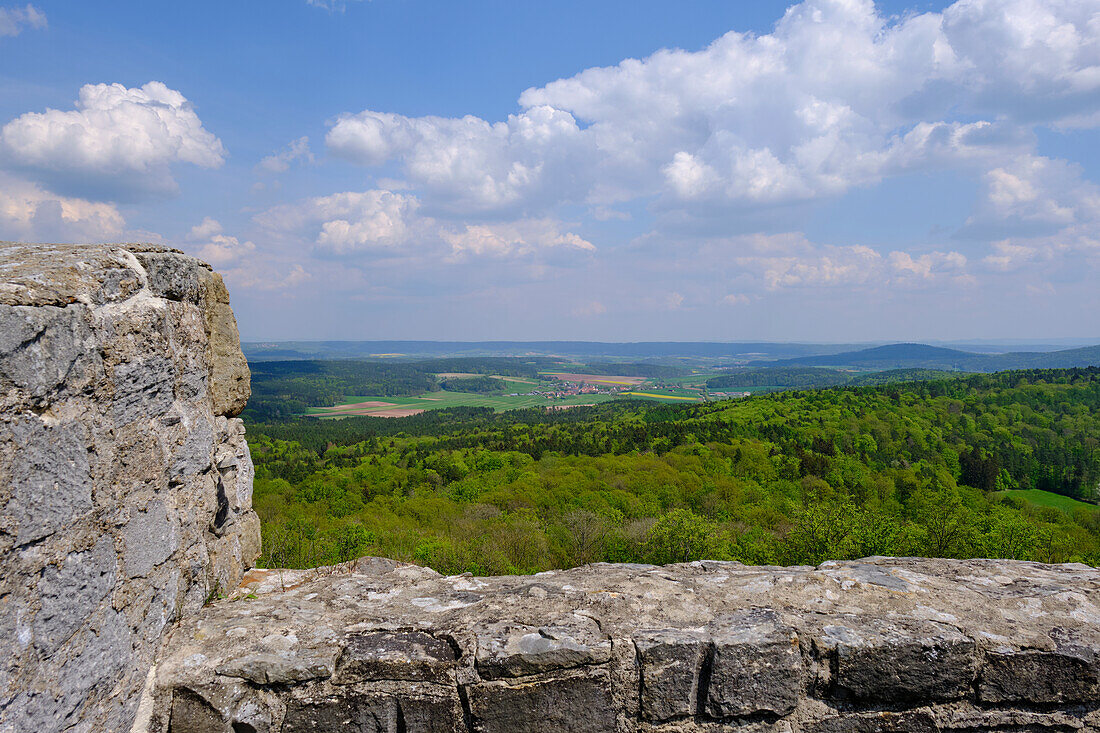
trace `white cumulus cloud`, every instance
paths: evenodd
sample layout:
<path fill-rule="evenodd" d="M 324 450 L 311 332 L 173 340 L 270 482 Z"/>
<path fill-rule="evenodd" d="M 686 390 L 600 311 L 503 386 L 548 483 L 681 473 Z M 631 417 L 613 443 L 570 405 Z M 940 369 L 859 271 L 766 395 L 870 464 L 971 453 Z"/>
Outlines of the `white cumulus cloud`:
<path fill-rule="evenodd" d="M 191 105 L 182 94 L 155 80 L 135 89 L 118 84 L 89 84 L 81 88 L 74 110 L 49 109 L 41 113 L 26 113 L 0 128 L 0 158 L 10 166 L 28 171 L 58 191 L 80 191 L 91 197 L 108 200 L 174 192 L 177 188 L 171 172 L 172 164 L 187 163 L 206 168 L 217 168 L 223 164 L 226 152 L 220 140 L 206 129 Z"/>
<path fill-rule="evenodd" d="M 771 234 L 753 234 L 704 241 L 696 250 L 692 259 L 700 259 L 725 272 L 728 277 L 751 276 L 742 286 L 751 292 L 740 291 L 725 297 L 724 302 L 733 305 L 744 304 L 763 292 L 803 288 L 840 288 L 856 290 L 889 287 L 924 288 L 933 286 L 956 285 L 972 281 L 968 258 L 960 252 L 935 250 L 927 252 L 889 251 L 884 254 L 869 246 L 820 244 L 797 232 Z"/>
<path fill-rule="evenodd" d="M 223 272 L 227 282 L 231 287 L 250 290 L 269 291 L 281 291 L 292 292 L 301 285 L 313 279 L 313 275 L 300 264 L 292 264 L 288 266 L 279 266 L 262 261 L 256 262 L 253 266 L 228 269 Z"/>
<path fill-rule="evenodd" d="M 287 232 L 296 232 L 313 237 L 315 248 L 335 254 L 342 255 L 399 248 L 410 243 L 418 224 L 415 214 L 420 204 L 414 196 L 378 189 L 361 192 L 344 192 L 322 197 L 314 197 L 298 203 L 279 206 L 257 215 L 256 221 L 265 228 Z"/>
<path fill-rule="evenodd" d="M 570 162 L 579 163 L 571 152 L 578 148 L 569 141 L 582 139 L 581 131 L 570 113 L 547 107 L 535 107 L 495 125 L 472 115 L 456 119 L 438 117 L 410 118 L 393 114 L 368 111 L 339 118 L 326 136 L 326 143 L 336 155 L 364 165 L 378 165 L 395 158 L 403 161 L 409 179 L 452 209 L 465 211 L 498 209 L 522 202 L 550 186 L 552 196 L 561 194 L 552 188 L 569 176 Z"/>

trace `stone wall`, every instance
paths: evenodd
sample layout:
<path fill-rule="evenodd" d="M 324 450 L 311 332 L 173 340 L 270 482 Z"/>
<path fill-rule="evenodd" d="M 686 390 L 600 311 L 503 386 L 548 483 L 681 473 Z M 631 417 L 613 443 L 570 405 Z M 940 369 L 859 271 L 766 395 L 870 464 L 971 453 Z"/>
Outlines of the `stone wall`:
<path fill-rule="evenodd" d="M 523 577 L 443 577 L 427 569 L 373 558 L 319 571 L 252 571 L 237 595 L 185 620 L 171 634 L 158 673 L 147 731 L 158 733 L 300 733 L 305 731 L 542 733 L 651 732 L 829 733 L 883 731 L 1098 731 L 1100 721 L 1100 572 L 1087 567 L 1006 561 L 874 558 L 812 567 L 774 568 L 715 562 L 670 566 L 596 565 Z"/>
<path fill-rule="evenodd" d="M 222 279 L 199 261 L 176 252 L 146 245 L 90 246 L 0 244 L 0 641 L 0 733 L 128 730 L 166 627 L 200 609 L 209 598 L 234 588 L 259 554 L 259 524 L 251 508 L 252 465 L 238 415 L 249 395 L 249 377 Z"/>

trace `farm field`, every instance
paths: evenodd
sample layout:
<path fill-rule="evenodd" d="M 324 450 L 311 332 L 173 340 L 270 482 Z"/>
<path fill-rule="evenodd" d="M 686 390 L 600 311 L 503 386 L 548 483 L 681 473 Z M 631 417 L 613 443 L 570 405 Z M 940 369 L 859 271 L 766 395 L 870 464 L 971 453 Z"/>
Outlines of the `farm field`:
<path fill-rule="evenodd" d="M 702 393 L 696 390 L 672 388 L 659 388 L 641 387 L 636 390 L 620 392 L 621 396 L 632 398 L 675 402 L 702 401 Z"/>
<path fill-rule="evenodd" d="M 484 375 L 479 373 L 465 372 L 443 372 L 435 374 L 436 377 L 443 379 L 486 377 L 514 383 L 534 385 L 541 383 L 538 380 L 522 377 L 499 375 L 492 374 L 490 375 Z"/>
<path fill-rule="evenodd" d="M 995 493 L 1000 496 L 1013 496 L 1022 498 L 1033 504 L 1040 506 L 1053 507 L 1070 513 L 1075 509 L 1082 508 L 1092 511 L 1097 509 L 1096 505 L 1076 500 L 1066 496 L 1036 489 L 1028 489 L 1026 490 L 1010 490 Z"/>
<path fill-rule="evenodd" d="M 609 386 L 636 386 L 648 381 L 648 377 L 630 376 L 602 375 L 564 372 L 540 372 L 541 376 L 567 382 L 591 384 Z"/>
<path fill-rule="evenodd" d="M 508 410 L 535 407 L 555 407 L 589 405 L 614 399 L 611 395 L 585 394 L 552 399 L 537 395 L 491 395 L 444 391 L 438 391 L 415 396 L 396 397 L 348 396 L 344 404 L 326 408 L 311 408 L 306 414 L 322 418 L 332 418 L 359 415 L 382 417 L 398 417 L 417 414 L 426 410 L 465 406 L 491 408 L 498 412 Z"/>

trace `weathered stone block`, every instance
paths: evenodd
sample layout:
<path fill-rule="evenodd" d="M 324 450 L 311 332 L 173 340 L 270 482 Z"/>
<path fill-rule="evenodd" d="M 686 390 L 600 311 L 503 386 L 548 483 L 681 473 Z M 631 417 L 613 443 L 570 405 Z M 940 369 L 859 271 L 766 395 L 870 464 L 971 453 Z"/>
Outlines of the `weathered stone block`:
<path fill-rule="evenodd" d="M 50 306 L 40 307 L 0 305 L 0 387 L 10 385 L 34 399 L 41 399 L 51 391 L 60 388 L 79 390 L 85 385 L 89 377 L 88 371 L 99 361 L 99 354 L 88 349 L 88 340 L 91 336 L 86 306 L 76 305 L 61 308 Z"/>
<path fill-rule="evenodd" d="M 979 698 L 985 703 L 1021 702 L 1044 704 L 1096 701 L 1100 696 L 1100 663 L 1095 649 L 1067 646 L 1059 650 L 1039 650 L 1035 649 L 990 651 L 986 653 L 979 683 Z"/>
<path fill-rule="evenodd" d="M 798 635 L 793 628 L 783 623 L 773 610 L 753 610 L 721 618 L 712 624 L 713 648 L 707 697 L 707 713 L 716 718 L 752 715 L 762 713 L 785 715 L 797 706 L 802 691 L 802 663 Z"/>
<path fill-rule="evenodd" d="M 155 498 L 143 511 L 134 511 L 123 529 L 123 536 L 125 549 L 124 556 L 127 575 L 132 578 L 148 575 L 154 567 L 166 561 L 179 546 L 178 531 L 168 515 L 168 511 L 163 501 Z"/>
<path fill-rule="evenodd" d="M 581 616 L 573 616 L 550 625 L 538 627 L 501 623 L 491 624 L 478 632 L 476 662 L 479 673 L 486 679 L 520 676 L 587 665 L 603 664 L 611 658 L 611 640 L 603 634 L 592 620 Z"/>
<path fill-rule="evenodd" d="M 128 299 L 144 288 L 144 275 L 130 251 L 139 245 L 114 246 L 104 245 L 25 244 L 0 242 L 0 303 L 8 305 L 43 306 L 63 306 L 79 302 L 96 306 Z M 150 244 L 149 249 L 164 250 Z"/>
<path fill-rule="evenodd" d="M 453 672 L 456 660 L 454 651 L 448 642 L 419 631 L 390 632 L 380 631 L 351 635 L 337 661 L 333 683 L 346 684 L 366 681 L 391 680 L 423 681 L 438 683 L 453 682 Z"/>
<path fill-rule="evenodd" d="M 169 359 L 160 355 L 119 364 L 113 370 L 112 378 L 116 392 L 111 405 L 111 413 L 116 425 L 122 426 L 139 419 L 158 418 L 171 408 L 174 398 L 174 369 Z"/>
<path fill-rule="evenodd" d="M 228 302 L 228 294 L 220 276 L 215 272 L 211 284 L 211 302 L 206 312 L 206 320 L 211 362 L 210 370 L 209 389 L 217 414 L 236 416 L 243 410 L 250 396 L 250 372 L 240 347 L 237 323 Z"/>
<path fill-rule="evenodd" d="M 671 629 L 640 631 L 633 639 L 637 650 L 641 681 L 640 703 L 643 717 L 648 721 L 659 722 L 697 714 L 699 675 L 710 648 L 709 638 L 704 633 Z"/>
<path fill-rule="evenodd" d="M 885 704 L 903 702 L 928 702 L 963 698 L 970 693 L 978 668 L 977 647 L 973 639 L 942 623 L 905 619 L 891 620 L 854 617 L 836 619 L 836 623 L 827 623 L 813 640 L 817 650 L 835 670 L 831 683 L 833 696 Z"/>
<path fill-rule="evenodd" d="M 191 690 L 184 689 L 176 691 L 173 697 L 168 726 L 168 733 L 230 733 L 230 728 L 228 723 L 222 715 L 204 698 Z"/>
<path fill-rule="evenodd" d="M 181 301 L 195 303 L 204 303 L 212 276 L 209 266 L 194 260 L 195 266 L 180 267 L 180 258 L 175 252 L 137 249 L 132 251 L 134 256 L 144 269 L 147 280 L 147 287 L 153 296 L 172 301 Z"/>
<path fill-rule="evenodd" d="M 67 650 L 67 662 L 56 680 L 56 711 L 53 719 L 68 719 L 91 702 L 94 709 L 96 697 L 106 697 L 128 673 L 134 662 L 133 642 L 124 618 L 115 610 L 105 610 L 95 615 L 74 637 Z"/>
<path fill-rule="evenodd" d="M 281 733 L 301 733 L 337 731 L 348 731 L 354 733 L 442 733 L 464 731 L 463 718 L 456 699 L 421 688 L 411 688 L 400 694 L 387 691 L 356 687 L 327 693 L 304 691 L 293 696 L 288 703 Z"/>
<path fill-rule="evenodd" d="M 1092 568 L 1011 562 L 878 558 L 850 564 L 833 562 L 826 568 L 756 568 L 713 562 L 664 567 L 606 564 L 520 577 L 443 577 L 425 568 L 369 558 L 332 569 L 257 573 L 250 600 L 217 602 L 197 617 L 183 620 L 159 669 L 158 690 L 168 691 L 215 682 L 229 700 L 239 680 L 212 673 L 211 667 L 282 645 L 288 655 L 304 657 L 322 648 L 343 648 L 349 635 L 363 635 L 361 648 L 348 647 L 333 679 L 261 686 L 278 704 L 329 699 L 336 712 L 297 713 L 302 727 L 333 719 L 381 730 L 392 723 L 412 729 L 414 700 L 425 700 L 426 729 L 473 731 L 614 731 L 618 733 L 809 733 L 932 731 L 1039 733 L 1100 730 L 1100 710 L 1095 697 L 1086 702 L 969 701 L 977 671 L 973 642 L 1025 638 L 1045 652 L 1073 656 L 1100 648 L 1090 607 L 1100 605 L 1100 572 Z M 564 633 L 525 649 L 522 642 L 541 618 L 549 628 L 568 629 L 571 642 L 560 647 Z M 446 637 L 456 659 L 445 675 L 435 671 L 451 662 L 445 649 L 431 646 Z M 238 702 L 224 702 L 218 708 L 227 720 L 238 721 Z M 854 582 L 837 593 L 837 579 L 857 574 L 877 582 Z M 369 714 L 339 701 L 370 696 Z M 599 652 L 604 639 L 614 641 L 609 659 Z M 379 708 L 378 698 L 393 698 L 392 708 Z M 887 584 L 900 577 L 905 587 Z"/>
<path fill-rule="evenodd" d="M 810 723 L 800 728 L 805 733 L 936 733 L 941 729 L 937 726 L 934 717 L 926 712 L 875 712 L 859 714 L 845 714 Z"/>
<path fill-rule="evenodd" d="M 480 733 L 610 733 L 616 730 L 616 717 L 608 679 L 605 674 L 574 673 L 568 676 L 529 679 L 521 682 L 489 682 L 471 686 L 467 691 L 474 729 Z"/>
<path fill-rule="evenodd" d="M 232 660 L 216 668 L 217 673 L 224 676 L 245 679 L 259 685 L 292 684 L 330 677 L 333 673 L 333 655 L 292 652 L 290 653 L 259 653 Z"/>

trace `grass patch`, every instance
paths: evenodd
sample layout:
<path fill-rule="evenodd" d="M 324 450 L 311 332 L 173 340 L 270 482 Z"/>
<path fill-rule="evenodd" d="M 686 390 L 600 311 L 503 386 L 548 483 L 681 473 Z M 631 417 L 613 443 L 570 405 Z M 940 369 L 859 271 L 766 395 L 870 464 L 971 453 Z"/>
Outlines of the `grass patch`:
<path fill-rule="evenodd" d="M 1012 490 L 996 492 L 996 495 L 1020 497 L 1035 505 L 1053 507 L 1069 513 L 1078 508 L 1093 510 L 1100 508 L 1096 505 L 1084 502 L 1062 495 L 1036 489 Z"/>

